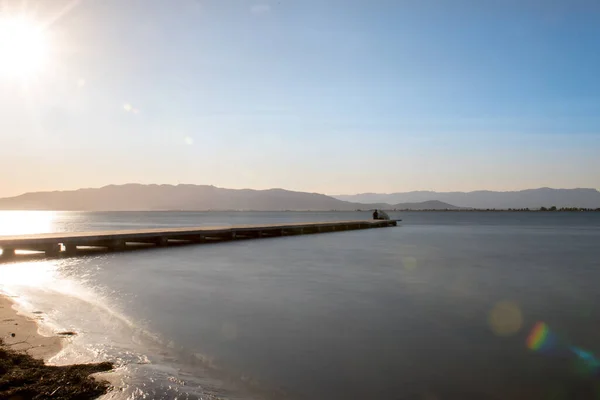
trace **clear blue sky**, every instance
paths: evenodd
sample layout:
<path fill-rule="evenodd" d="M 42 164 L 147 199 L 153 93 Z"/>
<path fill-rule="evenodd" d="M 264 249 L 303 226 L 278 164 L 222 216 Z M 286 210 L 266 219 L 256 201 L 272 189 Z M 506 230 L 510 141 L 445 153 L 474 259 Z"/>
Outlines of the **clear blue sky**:
<path fill-rule="evenodd" d="M 13 16 L 18 8 L 44 26 L 50 49 L 43 67 L 33 77 L 0 76 L 0 197 L 28 191 L 92 187 L 115 183 L 199 183 L 235 188 L 283 188 L 332 194 L 421 190 L 509 190 L 539 187 L 600 187 L 600 3 L 596 1 L 482 1 L 290 0 L 270 1 L 218 0 L 146 0 L 14 1 L 2 13 Z"/>

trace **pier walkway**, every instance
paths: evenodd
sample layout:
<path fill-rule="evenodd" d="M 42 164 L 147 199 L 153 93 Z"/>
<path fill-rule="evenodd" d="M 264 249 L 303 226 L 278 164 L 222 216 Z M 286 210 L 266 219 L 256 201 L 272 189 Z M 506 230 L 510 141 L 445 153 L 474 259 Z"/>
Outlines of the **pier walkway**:
<path fill-rule="evenodd" d="M 397 220 L 365 220 L 361 221 L 339 221 L 307 223 L 296 223 L 261 225 L 251 225 L 208 227 L 196 227 L 145 229 L 89 232 L 65 232 L 11 236 L 0 236 L 0 246 L 3 258 L 12 258 L 17 250 L 22 250 L 43 252 L 50 257 L 56 257 L 62 254 L 74 254 L 86 249 L 102 248 L 109 251 L 117 251 L 124 250 L 130 247 L 143 245 L 156 246 L 165 246 L 189 243 L 202 243 L 243 239 L 253 239 L 271 237 L 331 232 L 397 226 Z"/>

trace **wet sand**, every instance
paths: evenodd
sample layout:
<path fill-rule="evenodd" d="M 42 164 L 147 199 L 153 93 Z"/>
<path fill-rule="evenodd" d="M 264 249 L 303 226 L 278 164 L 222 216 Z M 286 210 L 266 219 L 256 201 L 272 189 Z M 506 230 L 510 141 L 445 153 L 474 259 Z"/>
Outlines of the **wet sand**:
<path fill-rule="evenodd" d="M 0 339 L 5 347 L 18 352 L 23 352 L 37 359 L 48 360 L 62 349 L 62 338 L 57 336 L 49 337 L 38 334 L 38 327 L 37 323 L 34 319 L 18 313 L 13 307 L 13 301 L 8 297 L 0 295 Z"/>

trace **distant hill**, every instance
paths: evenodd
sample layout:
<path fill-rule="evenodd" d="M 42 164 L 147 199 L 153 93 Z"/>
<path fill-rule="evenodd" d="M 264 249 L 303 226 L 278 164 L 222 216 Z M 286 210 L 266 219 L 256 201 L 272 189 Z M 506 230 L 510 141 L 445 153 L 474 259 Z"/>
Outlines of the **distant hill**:
<path fill-rule="evenodd" d="M 596 208 L 600 207 L 600 192 L 595 189 L 561 189 L 541 188 L 518 191 L 506 192 L 485 191 L 463 192 L 443 192 L 421 191 L 385 194 L 368 193 L 353 195 L 346 195 L 332 196 L 338 199 L 346 201 L 372 203 L 390 203 L 421 202 L 434 199 L 461 207 L 486 209 L 491 208 L 501 209 L 514 208 L 537 208 L 544 206 Z"/>
<path fill-rule="evenodd" d="M 290 191 L 281 189 L 258 190 L 244 189 L 227 189 L 204 185 L 153 185 L 127 184 L 125 185 L 111 185 L 100 188 L 83 189 L 68 191 L 38 192 L 28 193 L 14 197 L 0 199 L 0 209 L 41 210 L 113 211 L 180 210 L 184 211 L 227 210 L 279 211 L 292 210 L 302 210 L 323 211 L 336 210 L 343 211 L 379 209 L 450 209 L 456 207 L 437 201 L 392 205 L 380 203 L 364 204 L 343 201 L 323 194 Z"/>
<path fill-rule="evenodd" d="M 401 203 L 391 206 L 391 208 L 399 210 L 455 210 L 461 208 L 447 203 L 435 200 L 429 200 L 431 201 L 426 201 L 414 203 Z"/>
<path fill-rule="evenodd" d="M 280 189 L 262 190 L 241 190 L 225 189 L 204 185 L 153 185 L 128 184 L 124 185 L 111 185 L 100 188 L 82 189 L 71 191 L 40 192 L 28 193 L 16 197 L 0 199 L 0 209 L 84 210 L 97 211 L 142 210 L 304 210 L 352 210 L 360 207 L 359 206 L 320 194 L 288 191 Z"/>

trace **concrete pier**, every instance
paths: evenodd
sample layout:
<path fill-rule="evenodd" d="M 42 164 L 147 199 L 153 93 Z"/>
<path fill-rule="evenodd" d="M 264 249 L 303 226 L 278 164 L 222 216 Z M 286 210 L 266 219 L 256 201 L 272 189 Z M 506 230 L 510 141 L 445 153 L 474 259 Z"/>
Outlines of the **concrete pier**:
<path fill-rule="evenodd" d="M 43 252 L 49 257 L 56 257 L 62 254 L 71 255 L 82 253 L 86 249 L 101 248 L 110 251 L 121 251 L 131 247 L 144 245 L 161 247 L 178 244 L 189 243 L 205 243 L 221 241 L 242 240 L 294 235 L 311 234 L 397 226 L 397 220 L 365 220 L 363 221 L 348 221 L 260 225 L 247 225 L 220 227 L 193 227 L 162 229 L 152 229 L 88 232 L 54 233 L 11 236 L 0 236 L 0 247 L 2 251 L 2 258 L 14 258 L 16 250 L 23 250 Z"/>

